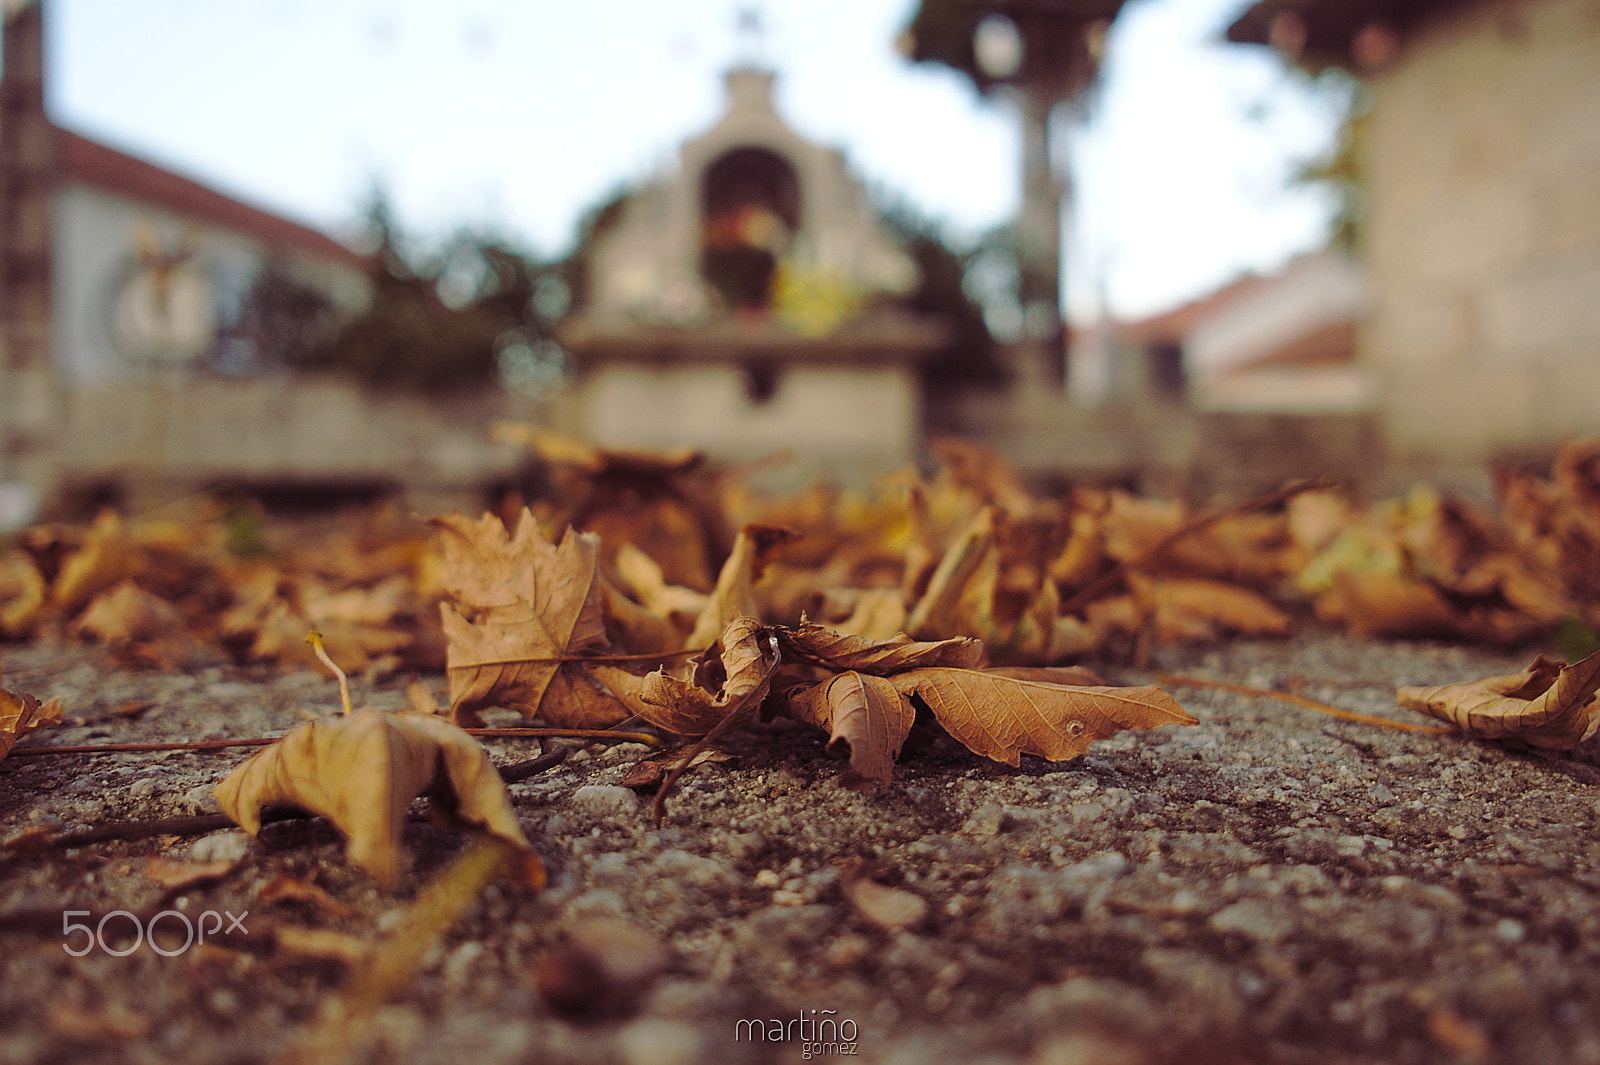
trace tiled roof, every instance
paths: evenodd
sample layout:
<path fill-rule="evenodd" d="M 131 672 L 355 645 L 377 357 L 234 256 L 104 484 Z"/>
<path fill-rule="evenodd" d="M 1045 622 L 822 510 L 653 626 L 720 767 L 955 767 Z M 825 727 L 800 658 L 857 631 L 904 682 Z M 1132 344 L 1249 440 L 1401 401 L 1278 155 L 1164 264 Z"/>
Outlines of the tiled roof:
<path fill-rule="evenodd" d="M 56 126 L 56 157 L 60 177 L 180 215 L 199 220 L 254 238 L 269 248 L 296 251 L 364 271 L 370 267 L 370 260 L 323 233 L 233 199 L 209 187 Z"/>

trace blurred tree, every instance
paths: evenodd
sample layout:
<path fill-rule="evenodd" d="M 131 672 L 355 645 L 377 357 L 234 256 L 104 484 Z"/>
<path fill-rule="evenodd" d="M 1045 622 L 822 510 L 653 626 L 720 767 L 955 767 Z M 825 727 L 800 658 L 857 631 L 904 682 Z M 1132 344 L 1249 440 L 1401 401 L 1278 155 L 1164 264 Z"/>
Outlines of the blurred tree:
<path fill-rule="evenodd" d="M 1330 226 L 1330 242 L 1352 252 L 1359 250 L 1367 203 L 1361 163 L 1367 126 L 1369 96 L 1363 84 L 1336 68 L 1312 75 L 1299 67 L 1302 74 L 1312 79 L 1315 91 L 1327 97 L 1338 116 L 1338 128 L 1331 148 L 1320 156 L 1301 162 L 1290 177 L 1290 185 L 1325 189 L 1335 202 Z"/>
<path fill-rule="evenodd" d="M 984 244 L 958 251 L 951 246 L 938 222 L 927 217 L 903 202 L 882 205 L 879 210 L 888 228 L 898 238 L 919 268 L 919 285 L 906 299 L 907 310 L 945 320 L 951 330 L 950 342 L 934 358 L 923 364 L 924 382 L 932 392 L 972 386 L 994 386 L 1003 383 L 1006 375 L 997 359 L 994 340 L 985 322 L 985 312 L 966 281 L 974 262 L 987 250 Z"/>
<path fill-rule="evenodd" d="M 1064 341 L 1060 308 L 1062 243 L 1060 218 L 1067 187 L 1052 163 L 1051 117 L 1057 106 L 1081 95 L 1094 83 L 1103 36 L 1125 0 L 921 0 L 900 40 L 901 51 L 914 61 L 939 63 L 963 73 L 982 94 L 1003 93 L 1017 102 L 1023 129 L 1023 202 L 1015 233 L 1020 295 L 1028 337 L 1043 347 L 1055 375 L 1064 373 Z"/>
<path fill-rule="evenodd" d="M 299 367 L 343 373 L 377 385 L 432 391 L 479 388 L 498 379 L 508 387 L 543 395 L 560 386 L 564 356 L 553 338 L 554 326 L 570 302 L 567 264 L 543 262 L 526 253 L 503 235 L 468 229 L 459 230 L 430 255 L 407 254 L 382 191 L 375 191 L 367 212 L 369 240 L 373 247 L 373 300 L 366 310 L 298 359 Z"/>

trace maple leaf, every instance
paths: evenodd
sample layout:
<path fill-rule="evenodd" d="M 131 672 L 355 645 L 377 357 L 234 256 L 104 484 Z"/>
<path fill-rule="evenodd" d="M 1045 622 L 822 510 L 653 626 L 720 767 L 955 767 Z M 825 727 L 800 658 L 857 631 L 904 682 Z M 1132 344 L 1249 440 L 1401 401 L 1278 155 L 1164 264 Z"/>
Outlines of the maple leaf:
<path fill-rule="evenodd" d="M 560 727 L 602 727 L 620 720 L 625 712 L 590 681 L 570 659 L 603 651 L 610 647 L 604 624 L 604 597 L 598 570 L 599 539 L 569 529 L 557 546 L 544 539 L 530 512 L 524 509 L 513 534 L 491 513 L 474 522 L 458 513 L 434 519 L 443 536 L 445 567 L 444 587 L 468 616 L 449 603 L 439 604 L 447 645 L 452 720 L 473 723 L 480 708 L 504 704 Z"/>
<path fill-rule="evenodd" d="M 1401 706 L 1450 723 L 1478 738 L 1513 740 L 1547 750 L 1571 750 L 1600 729 L 1600 654 L 1592 655 L 1573 665 L 1540 654 L 1523 672 L 1431 687 L 1403 686 L 1397 689 L 1397 700 Z"/>
<path fill-rule="evenodd" d="M 348 855 L 386 889 L 392 889 L 399 879 L 401 857 L 399 843 L 407 809 L 413 798 L 426 794 L 433 798 L 435 817 L 450 823 L 471 825 L 531 853 L 498 774 L 479 742 L 449 722 L 431 715 L 386 712 L 369 707 L 347 715 L 305 722 L 239 766 L 213 790 L 221 809 L 253 837 L 260 831 L 260 807 L 271 804 L 288 805 L 329 818 L 347 838 Z"/>
<path fill-rule="evenodd" d="M 1020 754 L 1035 754 L 1057 762 L 1083 753 L 1091 742 L 1126 729 L 1148 729 L 1167 724 L 1198 724 L 1165 691 L 1153 686 L 1131 687 L 1071 686 L 1020 679 L 997 672 L 933 667 L 899 673 L 889 678 L 901 695 L 924 702 L 947 733 L 974 752 L 1015 767 L 1020 764 Z"/>
<path fill-rule="evenodd" d="M 43 704 L 31 694 L 21 692 L 13 693 L 0 688 L 0 758 L 5 758 L 17 740 L 40 728 L 57 723 L 62 715 L 62 707 L 58 699 L 52 699 Z"/>

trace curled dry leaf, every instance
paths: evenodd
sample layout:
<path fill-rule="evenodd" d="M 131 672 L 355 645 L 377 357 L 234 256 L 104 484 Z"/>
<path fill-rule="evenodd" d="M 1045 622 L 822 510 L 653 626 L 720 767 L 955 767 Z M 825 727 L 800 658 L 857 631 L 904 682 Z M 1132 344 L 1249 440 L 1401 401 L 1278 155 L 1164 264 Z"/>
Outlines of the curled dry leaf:
<path fill-rule="evenodd" d="M 748 524 L 738 534 L 731 552 L 720 572 L 714 590 L 699 614 L 692 632 L 684 646 L 691 648 L 703 646 L 715 640 L 733 620 L 742 616 L 758 616 L 760 611 L 754 592 L 754 587 L 778 553 L 800 535 L 788 529 L 758 524 Z"/>
<path fill-rule="evenodd" d="M 17 638 L 29 634 L 37 622 L 47 598 L 47 585 L 34 562 L 18 550 L 0 558 L 0 637 Z"/>
<path fill-rule="evenodd" d="M 328 818 L 347 836 L 349 856 L 387 889 L 397 884 L 401 862 L 399 842 L 407 808 L 413 799 L 426 793 L 445 819 L 478 827 L 526 851 L 531 851 L 493 764 L 475 739 L 439 717 L 408 713 L 392 714 L 369 708 L 345 716 L 304 723 L 235 769 L 214 791 L 222 811 L 253 836 L 260 831 L 260 807 L 271 804 L 290 805 Z"/>
<path fill-rule="evenodd" d="M 885 640 L 874 640 L 841 632 L 819 624 L 803 624 L 795 628 L 775 627 L 774 631 L 784 652 L 793 658 L 807 660 L 837 670 L 851 670 L 882 676 L 913 669 L 934 666 L 961 668 L 977 668 L 984 659 L 984 647 L 978 640 L 960 637 L 933 642 L 917 642 L 902 633 Z"/>
<path fill-rule="evenodd" d="M 599 544 L 595 536 L 568 531 L 558 546 L 545 540 L 531 514 L 525 508 L 512 535 L 494 515 L 487 514 L 475 522 L 457 513 L 434 520 L 444 542 L 445 588 L 458 604 L 440 603 L 441 616 L 448 643 L 447 665 L 453 720 L 474 724 L 478 709 L 503 704 L 559 727 L 604 727 L 623 718 L 623 710 L 587 679 L 572 658 L 599 653 L 608 648 L 598 564 Z"/>
<path fill-rule="evenodd" d="M 1401 706 L 1447 722 L 1478 738 L 1515 740 L 1537 748 L 1568 751 L 1593 735 L 1600 726 L 1600 653 L 1572 665 L 1540 655 L 1523 672 L 1434 687 L 1401 686 L 1396 693 Z"/>
<path fill-rule="evenodd" d="M 1021 754 L 1035 754 L 1055 762 L 1083 754 L 1091 742 L 1126 729 L 1151 729 L 1167 724 L 1197 724 L 1170 695 L 1156 687 L 1077 687 L 1023 680 L 988 671 L 928 667 L 894 675 L 890 680 L 902 695 L 925 703 L 948 734 L 976 753 L 1017 767 Z"/>
<path fill-rule="evenodd" d="M 42 705 L 35 696 L 21 692 L 13 693 L 0 688 L 0 758 L 4 758 L 18 739 L 40 728 L 60 722 L 62 714 L 62 707 L 58 699 L 52 699 Z"/>
<path fill-rule="evenodd" d="M 895 761 L 915 719 L 915 710 L 888 678 L 848 671 L 787 696 L 790 715 L 830 733 L 828 751 L 835 754 L 842 743 L 850 753 L 850 769 L 841 776 L 841 782 L 855 791 L 889 784 Z"/>
<path fill-rule="evenodd" d="M 145 875 L 165 888 L 172 889 L 188 888 L 218 880 L 228 875 L 238 863 L 233 859 L 220 859 L 209 862 L 194 862 L 170 859 L 158 856 L 150 856 L 147 860 Z"/>
<path fill-rule="evenodd" d="M 659 669 L 642 677 L 603 663 L 590 667 L 594 676 L 602 682 L 633 712 L 659 727 L 683 735 L 703 735 L 736 711 L 752 716 L 767 692 L 778 662 L 776 638 L 753 617 L 737 617 L 727 624 L 720 640 L 703 659 L 692 681 Z"/>

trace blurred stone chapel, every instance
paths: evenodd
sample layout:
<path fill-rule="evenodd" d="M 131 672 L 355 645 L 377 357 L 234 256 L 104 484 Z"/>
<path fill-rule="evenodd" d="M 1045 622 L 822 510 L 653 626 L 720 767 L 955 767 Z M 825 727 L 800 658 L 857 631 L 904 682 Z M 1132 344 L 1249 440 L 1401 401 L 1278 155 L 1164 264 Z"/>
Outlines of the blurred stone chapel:
<path fill-rule="evenodd" d="M 727 71 L 722 116 L 682 144 L 672 164 L 598 213 L 582 254 L 581 296 L 550 331 L 485 338 L 498 354 L 558 353 L 562 387 L 534 394 L 495 384 L 451 396 L 385 388 L 284 366 L 283 350 L 315 341 L 373 307 L 381 253 L 367 253 L 54 124 L 45 111 L 47 3 L 7 3 L 0 135 L 0 527 L 14 525 L 86 486 L 109 486 L 150 501 L 212 486 L 271 484 L 363 492 L 405 490 L 418 500 L 459 503 L 517 476 L 527 454 L 488 435 L 494 420 L 524 421 L 615 449 L 696 449 L 732 465 L 784 453 L 791 485 L 824 478 L 858 486 L 926 455 L 931 436 L 950 433 L 994 449 L 1042 483 L 1081 477 L 1198 494 L 1247 492 L 1295 476 L 1330 474 L 1388 490 L 1417 475 L 1483 485 L 1488 462 L 1534 460 L 1568 437 L 1600 431 L 1600 10 L 1600 0 L 1265 0 L 1244 6 L 1224 33 L 1238 48 L 1272 48 L 1305 71 L 1345 70 L 1360 83 L 1347 135 L 1355 212 L 1346 240 L 1148 319 L 1064 327 L 1061 308 L 1062 217 L 1071 217 L 1050 115 L 1094 84 L 1105 34 L 1123 0 L 920 0 L 900 44 L 910 61 L 940 63 L 967 74 L 976 91 L 1007 99 L 1023 128 L 1022 191 L 1009 292 L 1017 328 L 992 332 L 958 269 L 881 211 L 843 155 L 794 131 L 773 101 L 778 72 L 754 62 Z M 256 297 L 265 289 L 305 299 L 306 314 L 261 315 Z"/>

